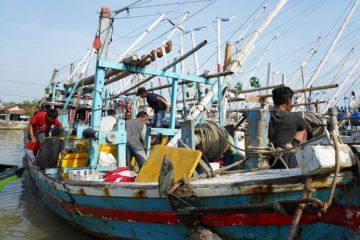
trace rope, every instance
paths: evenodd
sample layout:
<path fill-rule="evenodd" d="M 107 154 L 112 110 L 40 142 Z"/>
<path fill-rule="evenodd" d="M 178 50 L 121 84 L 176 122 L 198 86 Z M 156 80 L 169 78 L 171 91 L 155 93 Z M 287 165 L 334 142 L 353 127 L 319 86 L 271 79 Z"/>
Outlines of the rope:
<path fill-rule="evenodd" d="M 267 158 L 274 157 L 275 160 L 270 168 L 274 166 L 276 162 L 281 161 L 287 169 L 289 168 L 282 157 L 283 153 L 291 152 L 295 151 L 303 146 L 316 141 L 325 137 L 325 134 L 323 134 L 319 136 L 300 144 L 293 146 L 285 148 L 275 148 L 271 142 L 269 147 L 249 147 L 246 149 L 246 153 L 247 157 L 252 156 L 256 156 L 260 158 Z"/>
<path fill-rule="evenodd" d="M 328 200 L 326 204 L 327 209 L 328 208 L 331 206 L 333 199 L 337 180 L 340 169 L 340 143 L 337 135 L 335 134 L 333 134 L 334 145 L 335 151 L 335 169 L 334 176 L 330 192 Z"/>
<path fill-rule="evenodd" d="M 226 152 L 229 147 L 228 139 L 229 135 L 224 127 L 219 127 L 216 123 L 211 121 L 208 121 L 195 127 L 195 134 L 198 138 L 200 142 L 200 146 L 202 151 L 206 156 L 209 161 L 213 161 L 218 159 Z"/>

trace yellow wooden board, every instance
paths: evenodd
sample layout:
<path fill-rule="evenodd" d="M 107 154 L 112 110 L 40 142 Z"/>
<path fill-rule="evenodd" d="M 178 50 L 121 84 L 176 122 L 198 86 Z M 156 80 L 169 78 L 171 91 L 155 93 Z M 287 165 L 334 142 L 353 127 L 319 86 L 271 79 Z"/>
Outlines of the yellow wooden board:
<path fill-rule="evenodd" d="M 62 163 L 62 167 L 65 168 L 69 168 L 84 167 L 88 166 L 88 160 L 87 158 L 85 159 L 77 159 L 63 160 Z"/>
<path fill-rule="evenodd" d="M 77 152 L 67 153 L 64 155 L 63 163 L 62 161 L 62 167 L 67 168 L 84 167 L 88 166 L 88 154 L 87 149 L 89 144 L 85 142 L 77 145 L 81 148 L 81 150 Z M 102 151 L 106 153 L 110 153 L 114 156 L 116 156 L 117 150 L 116 145 L 100 145 L 99 147 L 99 151 Z M 61 154 L 59 154 L 59 161 L 61 158 Z"/>
<path fill-rule="evenodd" d="M 196 167 L 199 162 L 201 158 L 202 153 L 199 151 L 190 149 L 169 147 L 167 146 L 156 145 L 151 152 L 151 154 L 135 179 L 135 182 L 158 182 L 161 167 L 164 156 L 166 156 L 172 161 L 174 169 L 174 180 L 178 181 L 183 178 L 190 178 L 194 172 Z"/>

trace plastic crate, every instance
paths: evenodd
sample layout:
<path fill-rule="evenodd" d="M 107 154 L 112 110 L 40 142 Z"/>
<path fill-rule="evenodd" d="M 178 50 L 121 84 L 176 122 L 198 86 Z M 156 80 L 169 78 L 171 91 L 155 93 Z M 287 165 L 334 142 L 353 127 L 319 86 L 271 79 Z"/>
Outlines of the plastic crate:
<path fill-rule="evenodd" d="M 105 174 L 102 173 L 95 170 L 88 169 L 84 169 L 82 170 L 75 170 L 69 171 L 69 180 L 80 181 L 102 181 L 105 175 Z"/>

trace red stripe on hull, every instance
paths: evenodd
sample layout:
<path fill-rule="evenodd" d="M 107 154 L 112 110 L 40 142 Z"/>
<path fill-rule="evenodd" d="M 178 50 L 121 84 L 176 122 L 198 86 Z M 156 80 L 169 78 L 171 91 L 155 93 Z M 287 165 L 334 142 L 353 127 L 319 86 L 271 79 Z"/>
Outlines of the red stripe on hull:
<path fill-rule="evenodd" d="M 271 225 L 276 226 L 287 225 L 291 224 L 293 216 L 287 215 L 280 215 L 276 213 L 256 213 L 252 214 L 209 214 L 205 215 L 200 218 L 200 222 L 207 225 L 212 226 L 267 226 Z M 319 219 L 319 217 L 315 215 L 304 214 L 301 219 L 300 224 L 311 224 L 317 222 Z"/>
<path fill-rule="evenodd" d="M 341 226 L 347 228 L 351 229 L 357 232 L 360 232 L 360 207 L 358 206 L 335 205 L 333 206 L 332 206 L 328 213 L 321 219 L 321 222 L 329 224 L 333 224 Z"/>
<path fill-rule="evenodd" d="M 181 224 L 174 211 L 146 211 L 124 210 L 119 210 L 88 206 L 79 205 L 75 203 L 66 202 L 55 198 L 44 189 L 38 186 L 42 193 L 55 204 L 69 212 L 97 218 L 110 220 L 129 221 L 148 223 L 173 224 Z M 292 216 L 286 216 L 275 213 L 254 213 L 252 214 L 205 214 L 199 217 L 199 222 L 207 225 L 216 227 L 221 226 L 275 226 L 290 225 L 292 220 Z M 360 206 L 333 205 L 324 217 L 319 217 L 314 214 L 304 214 L 301 219 L 300 224 L 305 225 L 319 222 L 341 226 L 356 231 L 360 231 Z"/>

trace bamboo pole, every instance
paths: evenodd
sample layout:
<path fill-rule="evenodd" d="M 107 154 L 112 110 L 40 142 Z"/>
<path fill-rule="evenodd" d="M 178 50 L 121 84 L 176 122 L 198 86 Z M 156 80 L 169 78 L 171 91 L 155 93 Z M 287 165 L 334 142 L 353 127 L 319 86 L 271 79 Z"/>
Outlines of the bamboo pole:
<path fill-rule="evenodd" d="M 178 63 L 182 61 L 193 54 L 193 53 L 197 51 L 205 45 L 207 44 L 207 41 L 205 40 L 199 44 L 194 48 L 189 51 L 179 58 L 177 59 L 173 62 L 166 66 L 162 69 L 164 71 L 169 69 Z M 156 76 L 151 76 L 147 78 L 131 87 L 124 91 L 120 93 L 110 97 L 106 100 L 109 100 L 117 98 L 122 95 L 124 95 L 132 90 L 133 90 L 147 82 L 154 78 Z"/>

